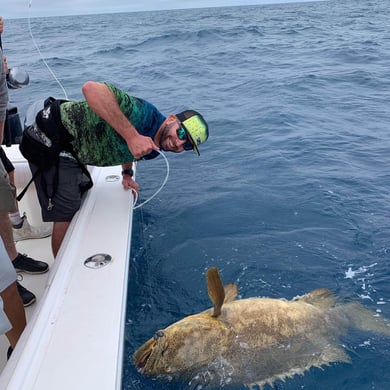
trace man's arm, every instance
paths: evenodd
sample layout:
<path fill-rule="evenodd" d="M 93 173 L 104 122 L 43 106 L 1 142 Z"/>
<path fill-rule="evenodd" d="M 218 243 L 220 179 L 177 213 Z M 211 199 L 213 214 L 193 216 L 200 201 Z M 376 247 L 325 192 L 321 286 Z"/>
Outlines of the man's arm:
<path fill-rule="evenodd" d="M 82 87 L 82 91 L 88 104 L 95 113 L 103 119 L 121 135 L 125 139 L 130 151 L 135 158 L 138 159 L 145 155 L 150 153 L 154 150 L 159 150 L 151 138 L 139 134 L 137 130 L 123 113 L 120 108 L 114 94 L 105 84 L 88 80 Z"/>
<path fill-rule="evenodd" d="M 122 170 L 133 170 L 133 162 L 129 162 L 131 163 L 122 164 Z"/>

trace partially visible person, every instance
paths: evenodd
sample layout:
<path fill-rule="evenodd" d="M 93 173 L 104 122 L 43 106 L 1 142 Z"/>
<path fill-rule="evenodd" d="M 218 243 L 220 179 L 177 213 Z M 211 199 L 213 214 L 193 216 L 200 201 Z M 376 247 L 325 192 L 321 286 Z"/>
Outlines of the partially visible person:
<path fill-rule="evenodd" d="M 32 274 L 41 274 L 47 272 L 49 268 L 47 263 L 35 260 L 24 254 L 18 253 L 14 242 L 12 228 L 10 220 L 7 212 L 16 210 L 16 198 L 15 187 L 10 184 L 7 173 L 4 168 L 4 167 L 0 159 L 0 236 L 6 250 L 8 259 L 12 259 L 11 266 L 12 264 L 15 270 Z M 36 301 L 36 296 L 18 282 L 16 282 L 17 289 L 25 307 L 29 306 Z M 0 268 L 0 280 L 2 276 L 2 272 Z M 0 115 L 0 125 L 2 124 Z"/>
<path fill-rule="evenodd" d="M 122 184 L 124 188 L 138 191 L 139 186 L 133 179 L 132 163 L 139 158 L 150 159 L 156 157 L 159 150 L 179 153 L 189 149 L 199 154 L 198 146 L 207 140 L 209 134 L 208 125 L 201 114 L 193 110 L 188 110 L 166 117 L 153 105 L 145 100 L 129 95 L 111 84 L 89 81 L 81 87 L 86 100 L 75 102 L 56 101 L 47 103 L 44 109 L 37 114 L 35 123 L 24 130 L 24 139 L 30 138 L 41 139 L 47 138 L 44 133 L 51 134 L 68 139 L 79 162 L 69 152 L 61 152 L 58 163 L 45 171 L 40 170 L 40 167 L 30 162 L 30 167 L 35 178 L 35 183 L 41 208 L 43 221 L 54 222 L 52 238 L 52 248 L 54 256 L 56 256 L 72 219 L 80 207 L 83 195 L 89 187 L 82 164 L 96 166 L 109 166 L 122 165 Z"/>
<path fill-rule="evenodd" d="M 16 195 L 15 187 L 9 182 L 9 178 L 3 164 L 0 159 L 0 234 L 9 258 L 11 259 L 13 265 L 16 270 L 34 274 L 39 274 L 47 272 L 49 267 L 47 263 L 35 260 L 24 254 L 18 253 L 13 237 L 12 226 L 8 214 L 10 212 L 15 212 L 17 208 Z M 0 134 L 3 134 L 4 124 L 6 114 L 6 110 L 8 102 L 8 92 L 6 82 L 6 75 L 4 69 L 3 62 L 0 60 Z M 25 306 L 27 306 L 35 302 L 36 298 L 35 295 L 16 282 L 17 288 Z M 0 47 L 0 56 L 2 56 L 2 51 Z M 0 279 L 2 277 L 0 269 Z"/>
<path fill-rule="evenodd" d="M 9 217 L 12 225 L 13 235 L 14 239 L 16 242 L 29 239 L 38 239 L 50 236 L 52 232 L 52 226 L 50 225 L 34 226 L 30 225 L 25 212 L 21 216 L 18 203 L 16 203 L 16 212 L 9 213 Z M 0 158 L 8 174 L 10 182 L 13 186 L 15 182 L 14 173 L 15 169 L 12 163 L 8 158 L 6 154 L 1 145 L 0 146 Z M 3 135 L 0 129 L 0 142 L 2 139 Z"/>
<path fill-rule="evenodd" d="M 14 188 L 9 184 L 8 175 L 4 168 L 0 159 L 0 297 L 3 304 L 2 311 L 6 314 L 7 318 L 2 317 L 3 325 L 3 329 L 10 343 L 7 356 L 9 358 L 26 325 L 26 319 L 23 304 L 29 305 L 35 301 L 35 296 L 22 286 L 17 284 L 16 279 L 17 275 L 3 242 L 3 237 L 7 240 L 10 251 L 16 253 L 16 258 L 20 257 L 18 256 L 12 236 L 12 229 L 8 215 L 8 211 L 14 210 L 16 206 L 16 201 Z M 1 65 L 0 74 L 0 130 L 4 126 L 5 110 L 7 103 L 7 90 L 5 84 L 5 74 Z"/>
<path fill-rule="evenodd" d="M 7 352 L 7 358 L 9 358 L 19 339 L 26 325 L 26 318 L 22 300 L 18 292 L 16 281 L 16 272 L 12 265 L 4 246 L 2 239 L 0 238 L 0 300 L 3 304 L 0 310 L 0 323 L 1 331 L 5 333 L 8 339 L 10 346 Z M 0 194 L 0 199 L 4 200 Z M 2 314 L 5 313 L 6 317 Z"/>
<path fill-rule="evenodd" d="M 51 235 L 52 229 L 52 225 L 39 226 L 39 227 L 30 225 L 26 213 L 21 214 L 17 203 L 17 207 L 16 211 L 8 214 L 12 224 L 14 240 L 16 241 L 20 241 L 28 239 L 37 239 L 47 237 Z M 12 163 L 7 157 L 2 145 L 4 136 L 4 124 L 0 129 L 0 158 L 9 176 L 10 183 L 15 185 L 14 172 L 15 169 Z M 6 57 L 2 54 L 3 69 L 7 77 L 10 70 L 7 61 Z M 2 34 L 4 29 L 3 19 L 0 15 L 0 34 Z M 7 103 L 8 105 L 8 98 Z"/>

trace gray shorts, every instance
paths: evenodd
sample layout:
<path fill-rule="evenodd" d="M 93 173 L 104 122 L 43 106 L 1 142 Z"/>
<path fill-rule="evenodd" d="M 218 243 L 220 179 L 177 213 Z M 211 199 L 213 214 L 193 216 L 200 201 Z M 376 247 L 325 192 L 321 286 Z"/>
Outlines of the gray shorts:
<path fill-rule="evenodd" d="M 17 210 L 16 197 L 16 191 L 15 187 L 11 184 L 9 182 L 8 174 L 4 167 L 4 166 L 0 159 L 0 212 L 14 212 Z"/>
<path fill-rule="evenodd" d="M 85 184 L 90 181 L 82 171 L 76 160 L 70 157 L 59 157 L 58 174 L 56 173 L 57 167 L 54 166 L 44 172 L 39 173 L 34 180 L 37 192 L 39 202 L 41 207 L 42 219 L 45 222 L 69 222 L 80 208 L 83 195 L 85 192 Z M 30 163 L 30 166 L 33 176 L 38 167 Z M 54 194 L 50 203 L 49 199 L 54 188 Z"/>

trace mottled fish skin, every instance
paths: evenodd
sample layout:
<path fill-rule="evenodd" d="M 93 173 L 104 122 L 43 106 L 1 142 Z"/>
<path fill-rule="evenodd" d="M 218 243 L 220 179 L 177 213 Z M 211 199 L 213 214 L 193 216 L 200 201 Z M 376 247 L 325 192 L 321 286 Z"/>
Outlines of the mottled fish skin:
<path fill-rule="evenodd" d="M 280 379 L 284 380 L 298 374 L 302 374 L 312 367 L 322 367 L 336 361 L 349 363 L 350 359 L 339 343 L 339 337 L 352 327 L 384 334 L 390 337 L 390 328 L 387 321 L 355 302 L 339 304 L 332 293 L 326 289 L 317 289 L 299 298 L 290 301 L 267 298 L 253 298 L 234 300 L 237 295 L 233 285 L 226 285 L 225 290 L 225 298 L 219 315 L 216 316 L 215 307 L 201 313 L 186 317 L 161 331 L 160 336 L 152 338 L 135 352 L 133 357 L 135 364 L 143 375 L 157 377 L 163 380 L 176 380 L 187 381 L 191 386 L 216 387 L 240 384 L 245 384 L 250 387 L 255 384 L 262 387 L 267 384 L 272 386 L 275 381 Z M 219 277 L 213 269 L 212 278 L 208 278 L 210 297 L 213 301 L 216 295 L 217 307 L 221 299 L 221 292 L 212 291 L 221 288 L 215 280 Z"/>

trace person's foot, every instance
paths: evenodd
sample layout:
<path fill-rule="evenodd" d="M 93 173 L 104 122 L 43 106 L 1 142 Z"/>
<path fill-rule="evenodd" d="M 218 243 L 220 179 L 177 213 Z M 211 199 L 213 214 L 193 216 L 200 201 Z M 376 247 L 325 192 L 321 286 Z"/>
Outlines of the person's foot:
<path fill-rule="evenodd" d="M 47 272 L 49 268 L 48 264 L 44 262 L 35 260 L 29 257 L 25 254 L 21 254 L 19 253 L 17 257 L 12 261 L 13 265 L 16 270 L 16 271 L 23 272 L 30 274 L 42 274 Z"/>
<path fill-rule="evenodd" d="M 26 213 L 24 213 L 22 218 L 22 222 L 18 225 L 13 225 L 13 235 L 15 242 L 30 239 L 38 239 L 50 236 L 52 233 L 52 224 L 43 226 L 35 227 L 37 226 L 31 226 L 28 221 Z"/>
<path fill-rule="evenodd" d="M 17 281 L 16 283 L 19 294 L 21 296 L 23 303 L 24 307 L 27 307 L 33 304 L 36 300 L 36 299 L 35 295 L 24 287 Z"/>

